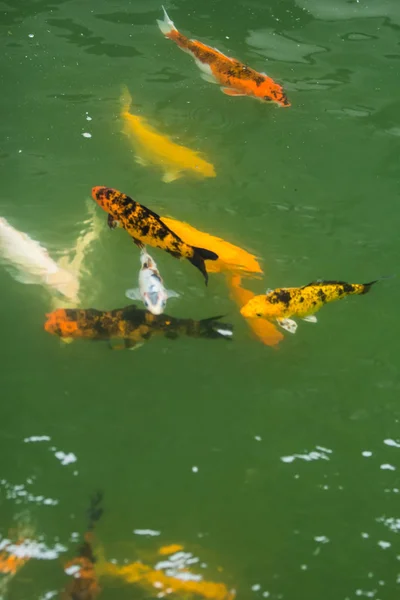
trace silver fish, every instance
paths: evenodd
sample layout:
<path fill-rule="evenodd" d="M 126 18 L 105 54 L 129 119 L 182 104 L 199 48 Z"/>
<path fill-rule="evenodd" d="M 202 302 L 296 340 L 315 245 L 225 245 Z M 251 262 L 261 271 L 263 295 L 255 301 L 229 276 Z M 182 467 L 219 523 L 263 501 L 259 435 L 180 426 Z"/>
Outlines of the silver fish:
<path fill-rule="evenodd" d="M 141 268 L 139 274 L 139 288 L 134 288 L 126 290 L 126 295 L 129 299 L 136 300 L 142 300 L 146 308 L 154 315 L 159 315 L 163 313 L 166 307 L 168 298 L 179 297 L 179 294 L 171 290 L 167 290 L 164 286 L 163 281 L 158 270 L 155 262 L 144 247 L 140 254 Z"/>

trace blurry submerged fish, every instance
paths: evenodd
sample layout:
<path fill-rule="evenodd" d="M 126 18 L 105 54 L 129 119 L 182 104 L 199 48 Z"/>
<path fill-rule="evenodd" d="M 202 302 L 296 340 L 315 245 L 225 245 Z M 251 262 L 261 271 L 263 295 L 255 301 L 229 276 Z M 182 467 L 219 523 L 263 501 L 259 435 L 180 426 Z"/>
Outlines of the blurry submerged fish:
<path fill-rule="evenodd" d="M 111 229 L 118 224 L 126 230 L 140 247 L 147 245 L 164 250 L 176 258 L 186 258 L 202 273 L 207 285 L 208 277 L 204 260 L 218 260 L 218 255 L 206 249 L 192 246 L 186 243 L 170 229 L 163 222 L 157 214 L 126 195 L 114 189 L 101 186 L 97 186 L 92 189 L 92 197 L 108 214 L 108 222 Z"/>
<path fill-rule="evenodd" d="M 312 282 L 300 288 L 280 288 L 273 290 L 267 290 L 266 295 L 254 296 L 241 310 L 241 314 L 245 317 L 263 317 L 267 319 L 275 319 L 280 326 L 291 333 L 296 333 L 297 323 L 289 317 L 297 317 L 309 322 L 317 323 L 317 319 L 314 314 L 326 304 L 344 298 L 349 295 L 365 295 L 378 280 L 363 284 L 351 284 L 341 281 L 321 281 Z"/>
<path fill-rule="evenodd" d="M 146 308 L 154 315 L 159 315 L 163 313 L 167 303 L 167 298 L 178 297 L 180 295 L 171 290 L 166 290 L 163 284 L 163 281 L 160 275 L 155 262 L 143 247 L 140 254 L 141 268 L 139 274 L 139 288 L 133 288 L 126 291 L 126 295 L 129 299 L 136 300 L 142 300 Z"/>
<path fill-rule="evenodd" d="M 102 226 L 100 220 L 97 215 L 93 203 L 88 200 L 88 206 L 89 218 L 84 221 L 84 228 L 81 232 L 74 245 L 58 262 L 59 266 L 65 269 L 75 277 L 79 283 L 79 297 L 70 298 L 68 304 L 60 297 L 53 296 L 51 308 L 54 309 L 61 306 L 75 306 L 81 300 L 82 294 L 82 288 L 81 283 L 84 276 L 90 274 L 85 263 L 90 249 L 94 241 L 98 239 Z M 93 284 L 91 284 L 91 289 L 93 288 Z"/>
<path fill-rule="evenodd" d="M 103 561 L 99 565 L 99 572 L 102 576 L 116 578 L 128 583 L 136 585 L 152 595 L 156 588 L 158 591 L 158 597 L 169 596 L 187 598 L 203 598 L 209 600 L 233 600 L 236 595 L 235 590 L 228 590 L 225 584 L 204 580 L 202 575 L 193 571 L 193 563 L 199 560 L 188 552 L 184 552 L 182 547 L 172 554 L 161 548 L 159 552 L 164 558 L 152 567 L 138 561 L 128 564 L 120 565 Z"/>
<path fill-rule="evenodd" d="M 95 524 L 101 516 L 103 511 L 101 507 L 102 498 L 102 494 L 99 492 L 93 496 L 88 512 L 89 520 L 88 529 L 84 536 L 84 542 L 79 546 L 77 556 L 68 562 L 64 567 L 65 572 L 73 577 L 73 581 L 66 587 L 61 597 L 64 600 L 91 600 L 97 597 L 101 591 L 95 569 L 95 565 L 96 559 L 94 555 L 92 547 L 93 541 L 93 531 Z"/>
<path fill-rule="evenodd" d="M 0 542 L 0 600 L 8 598 L 8 588 L 13 578 L 30 559 L 31 555 L 29 551 L 30 542 L 34 537 L 34 530 L 32 526 L 29 522 L 19 522 L 16 531 L 10 531 L 9 534 L 10 539 L 2 539 Z M 11 540 L 16 538 L 15 543 Z"/>
<path fill-rule="evenodd" d="M 216 49 L 195 40 L 189 39 L 178 31 L 163 7 L 164 15 L 164 21 L 157 20 L 160 29 L 165 36 L 173 41 L 183 50 L 191 55 L 202 72 L 202 77 L 207 81 L 221 85 L 221 91 L 230 96 L 250 96 L 266 102 L 273 101 L 282 106 L 291 106 L 282 87 L 264 73 L 260 73 L 238 61 L 227 56 Z"/>
<path fill-rule="evenodd" d="M 124 86 L 121 101 L 121 117 L 123 121 L 123 131 L 131 141 L 136 153 L 136 161 L 143 166 L 152 165 L 160 167 L 164 172 L 162 180 L 167 183 L 171 182 L 185 175 L 204 177 L 216 177 L 214 166 L 202 158 L 199 153 L 173 142 L 165 136 L 159 133 L 147 124 L 145 118 L 134 114 L 130 112 L 132 100 L 128 90 Z"/>
<path fill-rule="evenodd" d="M 79 289 L 79 279 L 68 270 L 63 268 L 50 257 L 46 249 L 26 234 L 18 231 L 9 224 L 5 218 L 0 218 L 0 259 L 13 278 L 22 283 L 29 284 L 41 284 L 61 294 L 66 298 L 73 301 L 77 301 Z"/>
<path fill-rule="evenodd" d="M 282 334 L 270 321 L 254 317 L 247 317 L 246 320 L 249 326 L 257 338 L 264 344 L 270 346 L 277 346 L 283 338 Z M 240 275 L 234 274 L 227 274 L 227 282 L 233 299 L 240 308 L 248 304 L 256 295 L 252 292 L 242 287 Z"/>
<path fill-rule="evenodd" d="M 175 339 L 182 335 L 192 337 L 212 339 L 232 339 L 232 326 L 228 324 L 219 322 L 220 316 L 210 318 L 197 321 L 190 319 L 179 319 L 165 315 L 156 315 L 132 305 L 124 308 L 108 311 L 101 311 L 94 309 L 59 309 L 48 314 L 44 327 L 47 332 L 68 340 L 81 338 L 95 340 L 106 340 L 119 342 L 112 345 L 112 349 L 131 348 L 149 339 L 154 335 L 161 335 L 170 339 Z"/>

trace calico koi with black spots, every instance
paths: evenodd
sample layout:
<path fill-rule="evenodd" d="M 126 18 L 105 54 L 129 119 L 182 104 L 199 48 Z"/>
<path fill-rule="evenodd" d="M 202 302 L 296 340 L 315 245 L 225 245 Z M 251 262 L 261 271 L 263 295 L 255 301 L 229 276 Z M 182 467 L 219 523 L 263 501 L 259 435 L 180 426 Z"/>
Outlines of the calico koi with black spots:
<path fill-rule="evenodd" d="M 92 187 L 92 197 L 108 214 L 108 224 L 112 229 L 119 224 L 128 232 L 140 248 L 147 245 L 164 250 L 176 258 L 185 258 L 202 272 L 207 286 L 208 276 L 204 260 L 218 260 L 218 255 L 209 250 L 192 246 L 186 243 L 167 226 L 157 214 L 126 195 L 114 189 L 101 186 Z"/>

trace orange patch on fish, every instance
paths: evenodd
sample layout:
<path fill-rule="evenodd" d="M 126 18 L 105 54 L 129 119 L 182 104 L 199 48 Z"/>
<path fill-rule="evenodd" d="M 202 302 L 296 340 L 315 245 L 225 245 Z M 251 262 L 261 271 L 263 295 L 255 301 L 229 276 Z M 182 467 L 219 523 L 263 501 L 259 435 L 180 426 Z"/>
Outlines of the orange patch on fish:
<path fill-rule="evenodd" d="M 161 555 L 169 555 L 183 550 L 183 546 L 182 546 L 178 544 L 171 544 L 171 545 L 159 547 L 161 548 L 157 552 Z"/>
<path fill-rule="evenodd" d="M 5 548 L 0 554 L 0 573 L 5 575 L 6 574 L 10 574 L 15 575 L 24 564 L 29 560 L 29 556 L 18 556 L 11 551 L 7 550 L 8 547 L 13 546 L 18 546 L 24 543 L 24 540 L 18 540 L 15 544 L 9 543 Z"/>
<path fill-rule="evenodd" d="M 282 333 L 269 321 L 265 319 L 260 319 L 256 317 L 245 318 L 249 326 L 257 338 L 264 344 L 270 346 L 277 346 L 284 337 Z M 241 286 L 241 277 L 238 275 L 227 275 L 227 283 L 233 299 L 240 309 L 245 305 L 256 295 L 252 292 L 242 287 Z"/>
<path fill-rule="evenodd" d="M 161 593 L 169 594 L 173 593 L 182 595 L 191 594 L 210 600 L 233 600 L 236 594 L 232 589 L 230 592 L 224 584 L 205 581 L 186 579 L 166 575 L 163 571 L 152 568 L 142 563 L 136 562 L 127 565 L 121 566 L 111 563 L 104 563 L 101 567 L 102 574 L 107 576 L 119 578 L 128 583 L 137 584 L 153 593 L 155 588 Z M 180 572 L 189 574 L 189 570 L 183 570 Z"/>

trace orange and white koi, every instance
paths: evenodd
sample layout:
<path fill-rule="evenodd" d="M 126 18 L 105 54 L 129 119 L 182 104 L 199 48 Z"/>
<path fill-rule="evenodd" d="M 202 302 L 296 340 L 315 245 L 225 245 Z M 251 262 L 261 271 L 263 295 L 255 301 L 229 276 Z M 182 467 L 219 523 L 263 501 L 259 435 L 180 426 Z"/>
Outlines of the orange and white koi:
<path fill-rule="evenodd" d="M 230 96 L 250 96 L 265 102 L 272 101 L 283 107 L 291 106 L 289 102 L 283 88 L 265 73 L 260 73 L 242 63 L 238 60 L 228 57 L 216 49 L 196 40 L 189 39 L 179 32 L 163 7 L 164 21 L 157 20 L 160 29 L 165 36 L 173 41 L 183 50 L 191 55 L 202 72 L 202 77 L 207 81 L 219 84 L 223 93 Z"/>

